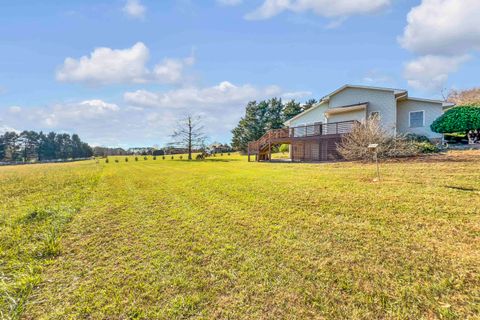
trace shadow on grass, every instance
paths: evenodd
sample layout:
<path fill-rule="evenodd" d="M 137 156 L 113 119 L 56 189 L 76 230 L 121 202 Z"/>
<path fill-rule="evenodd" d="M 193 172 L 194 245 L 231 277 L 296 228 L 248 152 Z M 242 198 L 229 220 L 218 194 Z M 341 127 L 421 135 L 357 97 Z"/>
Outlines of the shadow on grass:
<path fill-rule="evenodd" d="M 217 159 L 219 158 L 215 159 L 208 158 L 202 161 L 213 162 L 234 162 L 238 161 L 236 162 L 243 160 L 241 159 Z"/>
<path fill-rule="evenodd" d="M 462 191 L 472 192 L 476 192 L 480 191 L 479 189 L 465 187 L 455 186 L 445 186 L 446 188 Z"/>

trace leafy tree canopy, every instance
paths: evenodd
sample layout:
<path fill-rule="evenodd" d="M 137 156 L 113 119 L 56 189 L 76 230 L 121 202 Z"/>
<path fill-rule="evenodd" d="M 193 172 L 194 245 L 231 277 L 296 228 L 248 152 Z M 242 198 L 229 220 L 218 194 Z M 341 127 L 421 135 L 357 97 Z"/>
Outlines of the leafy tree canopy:
<path fill-rule="evenodd" d="M 232 141 L 232 147 L 245 153 L 248 147 L 248 142 L 257 140 L 269 130 L 272 129 L 276 129 L 284 127 L 283 123 L 288 120 L 309 108 L 318 101 L 314 99 L 310 99 L 303 105 L 293 100 L 289 101 L 285 105 L 280 98 L 274 98 L 258 102 L 254 101 L 250 101 L 247 105 L 245 111 L 245 116 L 241 118 L 237 126 L 232 131 L 233 136 Z"/>
<path fill-rule="evenodd" d="M 460 132 L 465 133 L 471 130 L 475 130 L 480 129 L 480 106 L 459 106 L 451 109 L 447 111 L 441 116 L 434 121 L 431 126 L 432 131 L 440 133 L 456 133 Z"/>

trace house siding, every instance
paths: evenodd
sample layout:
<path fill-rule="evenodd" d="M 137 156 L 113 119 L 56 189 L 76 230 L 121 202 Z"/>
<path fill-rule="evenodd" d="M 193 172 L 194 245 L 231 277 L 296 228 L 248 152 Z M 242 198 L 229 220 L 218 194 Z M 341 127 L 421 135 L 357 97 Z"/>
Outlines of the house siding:
<path fill-rule="evenodd" d="M 430 126 L 433 122 L 436 119 L 443 114 L 442 103 L 429 102 L 417 101 L 408 99 L 403 101 L 399 101 L 397 107 L 397 123 L 398 133 L 405 134 L 412 133 L 426 136 L 431 139 L 441 139 L 443 134 L 436 133 L 431 130 Z M 410 128 L 409 123 L 409 113 L 413 111 L 424 111 L 424 122 L 426 124 L 422 127 Z"/>
<path fill-rule="evenodd" d="M 319 122 L 325 123 L 325 116 L 324 114 L 327 109 L 328 105 L 326 102 L 318 107 L 311 111 L 306 113 L 298 118 L 291 121 L 289 126 L 292 127 L 300 126 L 308 124 L 311 124 Z"/>
<path fill-rule="evenodd" d="M 368 102 L 367 112 L 366 116 L 369 116 L 373 112 L 379 112 L 381 125 L 387 130 L 393 134 L 396 132 L 396 116 L 397 118 L 396 109 L 396 100 L 393 91 L 388 91 L 358 88 L 347 88 L 330 97 L 329 108 L 333 108 L 360 103 Z M 334 120 L 329 119 L 329 122 L 334 122 Z"/>
<path fill-rule="evenodd" d="M 342 113 L 337 114 L 333 114 L 328 117 L 328 123 L 338 122 L 354 120 L 361 121 L 365 121 L 366 117 L 366 111 L 364 110 L 356 110 L 358 111 L 353 111 Z"/>

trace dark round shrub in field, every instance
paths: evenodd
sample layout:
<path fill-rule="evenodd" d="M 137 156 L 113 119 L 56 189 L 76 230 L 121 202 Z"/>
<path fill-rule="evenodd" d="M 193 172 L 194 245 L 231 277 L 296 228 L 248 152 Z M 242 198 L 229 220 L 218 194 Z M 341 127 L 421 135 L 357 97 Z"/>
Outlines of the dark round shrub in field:
<path fill-rule="evenodd" d="M 232 155 L 230 154 L 232 153 L 228 153 L 228 156 Z"/>
<path fill-rule="evenodd" d="M 107 157 L 105 160 L 105 163 L 109 163 L 109 159 Z"/>
<path fill-rule="evenodd" d="M 220 156 L 223 156 L 223 153 L 221 153 Z"/>
<path fill-rule="evenodd" d="M 204 154 L 197 154 L 196 156 L 196 160 L 204 160 L 205 158 Z"/>
<path fill-rule="evenodd" d="M 125 162 L 128 162 L 129 160 L 129 158 L 127 157 L 125 157 Z"/>
<path fill-rule="evenodd" d="M 153 156 L 153 160 L 156 160 L 157 159 L 156 156 Z"/>
<path fill-rule="evenodd" d="M 148 157 L 146 156 L 145 155 L 144 160 L 148 160 Z"/>
<path fill-rule="evenodd" d="M 117 159 L 115 159 L 115 163 L 119 163 L 119 160 Z"/>
<path fill-rule="evenodd" d="M 165 156 L 162 156 L 162 160 L 165 160 Z"/>
<path fill-rule="evenodd" d="M 181 154 L 179 158 L 180 158 L 181 161 L 183 158 L 183 156 Z"/>
<path fill-rule="evenodd" d="M 174 158 L 174 156 L 171 156 L 172 161 Z"/>
<path fill-rule="evenodd" d="M 135 161 L 138 161 L 139 160 L 138 157 L 135 157 Z"/>

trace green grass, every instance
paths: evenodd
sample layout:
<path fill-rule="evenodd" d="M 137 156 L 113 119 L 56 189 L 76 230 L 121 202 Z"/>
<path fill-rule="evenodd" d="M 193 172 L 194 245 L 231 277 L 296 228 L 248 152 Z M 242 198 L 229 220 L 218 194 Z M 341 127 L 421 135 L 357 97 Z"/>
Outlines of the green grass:
<path fill-rule="evenodd" d="M 49 319 L 79 318 L 140 319 L 303 319 L 308 318 L 331 319 L 462 319 L 479 317 L 480 309 L 480 165 L 478 152 L 457 152 L 446 156 L 430 156 L 428 161 L 382 163 L 382 182 L 373 183 L 374 165 L 353 163 L 317 164 L 247 163 L 244 157 L 223 155 L 204 161 L 156 160 L 112 157 L 107 165 L 104 160 L 73 163 L 0 168 L 0 313 L 4 318 Z"/>

